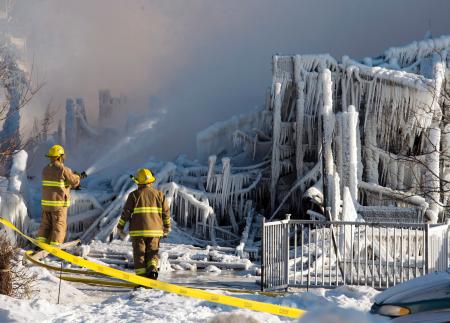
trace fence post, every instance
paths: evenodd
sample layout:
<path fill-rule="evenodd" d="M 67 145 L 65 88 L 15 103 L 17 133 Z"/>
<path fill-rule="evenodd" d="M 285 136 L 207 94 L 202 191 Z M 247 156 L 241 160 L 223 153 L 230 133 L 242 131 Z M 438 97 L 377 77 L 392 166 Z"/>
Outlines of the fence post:
<path fill-rule="evenodd" d="M 286 214 L 286 222 L 287 220 L 286 227 L 286 231 L 285 229 L 286 237 L 286 246 L 285 263 L 286 291 L 288 291 L 289 283 L 289 266 L 290 246 L 290 234 L 289 227 L 291 214 Z M 294 264 L 295 266 L 295 261 Z"/>
<path fill-rule="evenodd" d="M 430 248 L 429 237 L 429 232 L 430 224 L 426 223 L 424 228 L 425 232 L 425 247 L 424 254 L 425 270 L 425 274 L 428 274 L 429 272 L 430 267 L 429 258 L 430 253 L 429 248 Z"/>
<path fill-rule="evenodd" d="M 263 215 L 262 219 L 262 223 L 261 227 L 262 231 L 261 244 L 261 291 L 264 291 L 264 287 L 265 283 L 264 279 L 265 275 L 265 253 L 264 255 L 265 249 L 264 247 L 265 243 L 265 218 Z"/>

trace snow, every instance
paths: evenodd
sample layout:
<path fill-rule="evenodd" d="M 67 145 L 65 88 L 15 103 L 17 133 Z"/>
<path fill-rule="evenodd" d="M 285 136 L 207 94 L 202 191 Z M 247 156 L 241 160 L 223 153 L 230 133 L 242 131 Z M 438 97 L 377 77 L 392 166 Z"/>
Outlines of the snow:
<path fill-rule="evenodd" d="M 436 52 L 440 52 L 446 48 L 450 47 L 450 36 L 442 36 L 434 39 L 426 39 L 418 42 L 414 42 L 405 46 L 399 47 L 392 47 L 386 50 L 384 54 L 387 59 L 395 58 L 403 68 L 415 62 Z"/>
<path fill-rule="evenodd" d="M 40 322 L 44 321 L 49 320 L 50 316 L 55 314 L 58 312 L 58 308 L 55 308 L 50 304 L 46 301 L 37 300 L 31 301 L 25 301 L 8 297 L 0 294 L 0 322 Z"/>
<path fill-rule="evenodd" d="M 37 274 L 40 292 L 29 300 L 20 300 L 0 295 L 0 321 L 17 322 L 97 322 L 102 321 L 119 322 L 140 321 L 163 322 L 221 322 L 233 319 L 237 322 L 283 322 L 292 320 L 287 318 L 264 313 L 254 312 L 176 295 L 156 290 L 140 288 L 132 291 L 112 291 L 107 294 L 100 289 L 91 288 L 88 295 L 77 289 L 73 283 L 61 282 L 60 304 L 56 305 L 59 279 L 42 268 L 31 267 L 32 271 Z M 273 298 L 273 297 L 255 294 L 209 290 L 216 292 L 243 298 L 305 309 L 309 312 L 299 322 L 325 322 L 330 317 L 334 317 L 334 322 L 346 322 L 350 319 L 357 319 L 362 322 L 379 322 L 380 318 L 366 314 L 369 310 L 374 297 L 378 292 L 370 287 L 340 287 L 334 290 L 320 289 L 314 289 L 308 292 L 298 291 Z M 220 276 L 221 271 L 210 266 L 208 270 Z"/>
<path fill-rule="evenodd" d="M 448 285 L 450 281 L 450 274 L 447 272 L 436 272 L 409 281 L 405 283 L 392 287 L 377 295 L 375 299 L 376 303 L 391 303 L 404 302 L 404 303 L 421 301 L 428 298 L 431 293 L 435 299 L 448 297 Z"/>

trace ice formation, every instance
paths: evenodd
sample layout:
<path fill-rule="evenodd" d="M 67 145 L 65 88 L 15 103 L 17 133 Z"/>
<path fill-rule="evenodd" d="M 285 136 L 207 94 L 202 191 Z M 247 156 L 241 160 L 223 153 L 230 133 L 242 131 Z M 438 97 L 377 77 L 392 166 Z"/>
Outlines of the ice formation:
<path fill-rule="evenodd" d="M 270 161 L 270 170 L 261 169 L 263 176 L 259 185 L 270 204 L 256 200 L 256 208 L 271 218 L 287 213 L 297 214 L 300 218 L 322 214 L 327 218 L 346 219 L 341 193 L 348 191 L 359 216 L 371 218 L 377 212 L 378 218 L 386 221 L 433 222 L 445 219 L 448 197 L 442 190 L 442 178 L 447 172 L 443 165 L 449 157 L 440 150 L 448 149 L 447 138 L 441 139 L 441 130 L 448 125 L 444 113 L 447 103 L 442 92 L 447 90 L 445 77 L 448 73 L 448 60 L 449 36 L 419 42 L 403 47 L 389 49 L 379 58 L 357 61 L 344 56 L 340 62 L 328 55 L 274 56 L 272 85 L 265 109 L 258 115 L 253 115 L 254 124 L 260 124 L 259 129 L 238 129 L 226 122 L 204 131 L 197 143 L 207 146 L 217 140 L 219 132 L 222 142 L 227 132 L 234 132 L 241 144 L 233 149 L 223 150 L 228 144 L 221 142 L 221 149 L 208 151 L 214 155 L 231 157 L 231 162 L 242 163 L 244 154 L 250 162 Z M 308 181 L 300 180 L 313 169 L 319 169 L 319 176 L 310 176 Z M 265 154 L 255 155 L 256 150 L 264 150 Z M 205 133 L 210 135 L 209 142 L 205 142 Z M 246 124 L 250 123 L 247 116 L 242 118 Z"/>
<path fill-rule="evenodd" d="M 445 189 L 449 184 L 442 178 L 449 178 L 450 161 L 448 154 L 450 143 L 445 109 L 450 104 L 443 94 L 448 89 L 449 37 L 441 37 L 387 50 L 383 55 L 358 61 L 345 56 L 340 61 L 328 55 L 273 56 L 272 84 L 265 99 L 265 105 L 250 112 L 213 125 L 197 135 L 198 160 L 193 161 L 181 156 L 172 162 L 166 163 L 152 159 L 141 165 L 153 169 L 158 180 L 154 185 L 165 192 L 170 205 L 177 234 L 188 235 L 199 245 L 216 244 L 236 248 L 236 254 L 244 258 L 258 250 L 261 217 L 271 219 L 291 214 L 293 218 L 342 220 L 355 218 L 366 221 L 436 222 L 445 219 L 449 196 Z M 108 177 L 102 171 L 123 163 L 125 157 L 143 148 L 140 144 L 129 145 L 152 129 L 155 120 L 148 120 L 134 131 L 121 138 L 112 150 L 101 155 L 89 169 L 87 190 L 74 193 L 68 223 L 71 238 L 108 240 L 114 237 L 114 229 L 127 196 L 135 187 L 128 174 L 135 170 L 127 169 Z M 68 99 L 66 109 L 65 145 L 74 152 L 87 142 L 101 141 L 111 133 L 105 130 L 105 119 L 100 129 L 90 126 L 82 99 Z M 23 167 L 18 164 L 10 177 L 11 192 L 18 189 L 24 201 L 37 199 L 36 192 L 27 197 L 23 187 L 18 187 L 17 182 L 26 183 Z M 100 91 L 101 114 L 105 117 L 113 101 L 107 91 Z M 61 128 L 42 145 L 63 137 Z"/>
<path fill-rule="evenodd" d="M 1 216 L 9 220 L 17 227 L 24 232 L 27 232 L 36 228 L 36 223 L 29 217 L 26 204 L 27 190 L 27 184 L 26 167 L 28 154 L 22 150 L 15 153 L 13 157 L 12 166 L 10 172 L 10 176 L 6 190 L 0 192 L 0 212 Z M 15 236 L 11 230 L 5 229 L 6 233 L 11 241 L 15 241 Z M 4 230 L 1 227 L 0 232 Z"/>

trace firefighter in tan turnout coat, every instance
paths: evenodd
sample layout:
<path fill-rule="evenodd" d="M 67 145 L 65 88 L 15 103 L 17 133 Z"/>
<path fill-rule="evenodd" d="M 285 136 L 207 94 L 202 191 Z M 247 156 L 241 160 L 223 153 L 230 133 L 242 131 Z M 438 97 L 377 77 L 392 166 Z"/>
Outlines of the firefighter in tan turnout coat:
<path fill-rule="evenodd" d="M 167 236 L 171 230 L 170 213 L 170 209 L 166 200 L 164 193 L 155 189 L 151 185 L 155 180 L 155 178 L 150 170 L 143 168 L 138 170 L 133 179 L 138 185 L 138 189 L 130 193 L 126 202 L 116 230 L 122 238 L 126 235 L 122 232 L 127 221 L 129 221 L 129 234 L 132 240 L 135 271 L 137 275 L 145 276 L 152 279 L 157 279 L 158 275 L 158 255 L 160 239 Z"/>
<path fill-rule="evenodd" d="M 79 187 L 80 183 L 80 179 L 86 177 L 86 173 L 79 174 L 75 173 L 69 168 L 64 165 L 64 148 L 58 144 L 51 147 L 47 156 L 50 158 L 50 163 L 42 170 L 42 197 L 41 201 L 42 211 L 42 218 L 41 223 L 36 240 L 54 245 L 59 245 L 64 242 L 67 228 L 67 211 L 70 204 L 70 189 Z"/>

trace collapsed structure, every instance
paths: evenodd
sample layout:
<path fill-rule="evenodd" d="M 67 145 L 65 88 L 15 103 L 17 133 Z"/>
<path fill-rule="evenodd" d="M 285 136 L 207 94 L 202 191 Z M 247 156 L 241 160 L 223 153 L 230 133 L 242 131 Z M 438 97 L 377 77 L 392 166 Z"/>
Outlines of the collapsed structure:
<path fill-rule="evenodd" d="M 449 195 L 449 168 L 450 163 L 448 125 L 449 59 L 450 36 L 412 43 L 408 46 L 388 49 L 382 56 L 357 61 L 345 56 L 339 61 L 328 55 L 273 56 L 273 82 L 267 93 L 265 106 L 251 112 L 213 125 L 196 136 L 199 161 L 192 161 L 182 156 L 170 163 L 151 160 L 144 166 L 152 169 L 156 175 L 156 185 L 168 195 L 177 232 L 191 237 L 192 243 L 203 245 L 212 243 L 236 247 L 239 253 L 254 252 L 258 249 L 261 220 L 283 217 L 289 212 L 293 218 L 342 220 L 355 219 L 345 211 L 354 208 L 361 219 L 402 222 L 440 222 L 445 219 Z M 112 178 L 91 176 L 87 191 L 74 193 L 68 219 L 70 238 L 108 240 L 114 232 L 123 205 L 128 195 L 135 187 L 128 174 Z M 101 140 L 102 133 L 88 124 L 82 100 L 67 100 L 66 143 L 76 150 L 77 140 Z M 112 150 L 116 153 L 128 148 L 119 144 Z M 100 94 L 101 111 L 104 104 L 105 91 Z M 130 136 L 143 136 L 138 132 Z"/>
<path fill-rule="evenodd" d="M 448 116 L 448 69 L 450 37 L 442 37 L 413 43 L 405 47 L 388 49 L 382 56 L 356 61 L 344 56 L 340 63 L 329 55 L 285 56 L 274 56 L 272 85 L 264 109 L 214 126 L 199 134 L 197 140 L 200 156 L 213 154 L 232 155 L 238 163 L 245 159 L 256 162 L 267 161 L 268 165 L 258 168 L 263 180 L 256 186 L 265 194 L 262 199 L 267 205 L 256 204 L 265 209 L 265 217 L 272 218 L 283 213 L 291 213 L 300 218 L 346 219 L 342 209 L 342 194 L 347 186 L 358 211 L 363 217 L 375 217 L 397 221 L 403 220 L 436 222 L 444 219 L 448 200 L 448 163 L 449 159 Z"/>

